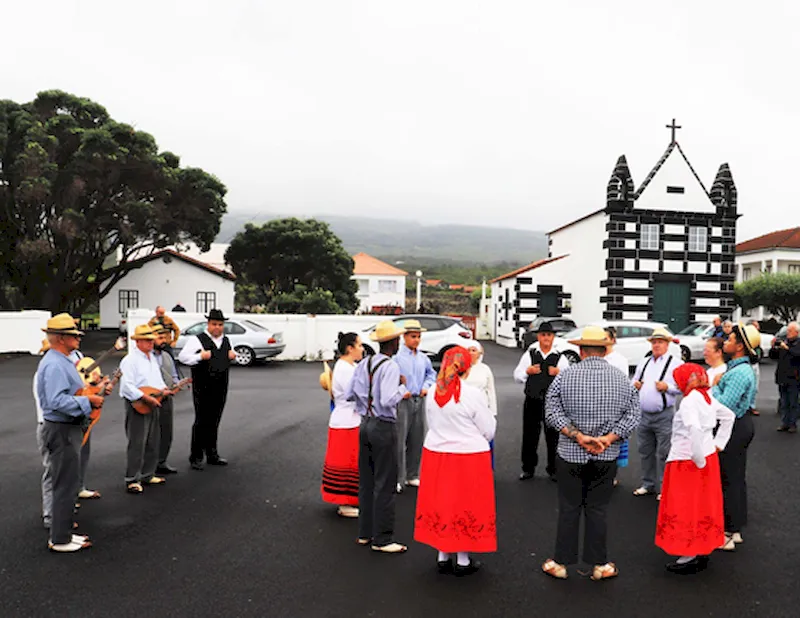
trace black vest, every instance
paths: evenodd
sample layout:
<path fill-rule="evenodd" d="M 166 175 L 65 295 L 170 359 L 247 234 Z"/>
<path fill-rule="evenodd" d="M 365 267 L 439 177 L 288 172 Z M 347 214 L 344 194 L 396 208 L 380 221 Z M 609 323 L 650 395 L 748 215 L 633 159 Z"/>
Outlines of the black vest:
<path fill-rule="evenodd" d="M 231 361 L 228 359 L 228 353 L 231 349 L 229 339 L 224 335 L 222 344 L 218 349 L 208 334 L 204 332 L 197 336 L 202 348 L 211 352 L 211 358 L 206 361 L 202 360 L 191 368 L 193 383 L 197 384 L 209 379 L 219 379 L 227 376 Z"/>
<path fill-rule="evenodd" d="M 527 377 L 524 390 L 526 397 L 543 400 L 550 385 L 556 377 L 549 375 L 548 367 L 557 367 L 561 354 L 551 349 L 551 353 L 545 359 L 539 349 L 531 349 L 529 352 L 531 359 L 531 365 L 539 364 L 542 371 L 538 374 L 532 374 Z"/>

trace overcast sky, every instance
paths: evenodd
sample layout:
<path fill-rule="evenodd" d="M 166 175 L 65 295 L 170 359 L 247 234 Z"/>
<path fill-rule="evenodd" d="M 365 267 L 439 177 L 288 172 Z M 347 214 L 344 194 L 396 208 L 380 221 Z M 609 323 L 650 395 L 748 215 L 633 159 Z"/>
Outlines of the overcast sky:
<path fill-rule="evenodd" d="M 58 88 L 99 101 L 117 119 L 154 134 L 161 148 L 180 155 L 184 165 L 198 166 L 217 175 L 227 186 L 230 212 L 257 211 L 304 215 L 337 213 L 548 230 L 603 206 L 607 181 L 618 155 L 626 154 L 637 187 L 669 143 L 667 124 L 674 115 L 683 127 L 677 138 L 702 179 L 710 186 L 720 162 L 729 162 L 739 190 L 739 240 L 799 223 L 796 183 L 800 137 L 797 68 L 800 57 L 800 2 L 693 0 L 646 2 L 639 0 L 488 1 L 448 0 L 219 0 L 112 2 L 108 1 L 24 0 L 3 6 L 3 53 L 0 57 L 0 97 L 29 102 L 39 90 Z"/>

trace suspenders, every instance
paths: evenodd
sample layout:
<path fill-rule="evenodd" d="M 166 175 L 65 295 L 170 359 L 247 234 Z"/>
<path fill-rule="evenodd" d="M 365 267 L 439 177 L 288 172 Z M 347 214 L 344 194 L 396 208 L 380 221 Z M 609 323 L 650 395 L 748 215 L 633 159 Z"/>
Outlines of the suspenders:
<path fill-rule="evenodd" d="M 367 362 L 369 380 L 369 387 L 367 409 L 367 415 L 370 416 L 375 417 L 372 406 L 373 402 L 373 379 L 376 372 L 383 364 L 390 360 L 389 358 L 381 359 L 379 363 L 373 368 L 372 363 L 373 357 L 371 355 Z"/>
<path fill-rule="evenodd" d="M 670 365 L 673 356 L 668 356 L 663 370 L 659 379 L 659 381 L 663 381 L 666 375 Z M 642 381 L 645 371 L 647 367 L 652 359 L 652 355 L 648 357 L 646 362 L 642 368 L 638 381 Z M 666 394 L 662 392 L 661 394 L 664 408 L 668 407 L 667 406 L 667 401 Z"/>

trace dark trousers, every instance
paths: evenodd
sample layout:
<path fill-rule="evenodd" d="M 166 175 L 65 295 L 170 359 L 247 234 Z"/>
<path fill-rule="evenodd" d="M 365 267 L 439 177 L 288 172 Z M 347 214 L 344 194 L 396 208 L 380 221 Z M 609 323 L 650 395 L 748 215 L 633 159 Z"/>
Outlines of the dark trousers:
<path fill-rule="evenodd" d="M 751 415 L 746 414 L 735 421 L 730 439 L 724 450 L 719 453 L 724 507 L 725 530 L 730 533 L 741 532 L 742 527 L 747 524 L 747 492 L 746 477 L 747 449 L 754 436 L 754 427 Z"/>
<path fill-rule="evenodd" d="M 537 451 L 544 420 L 544 399 L 525 397 L 523 409 L 523 427 L 521 459 L 523 472 L 534 473 L 538 463 L 538 455 Z M 556 458 L 559 432 L 545 425 L 544 430 L 547 449 L 547 461 L 546 472 L 554 475 L 556 468 Z"/>
<path fill-rule="evenodd" d="M 613 482 L 616 472 L 616 462 L 601 462 L 591 461 L 585 464 L 569 463 L 559 457 L 557 468 L 559 506 L 556 545 L 554 560 L 560 564 L 574 564 L 578 562 L 579 537 L 581 514 L 585 516 L 583 551 L 583 562 L 590 565 L 601 565 L 607 563 L 607 528 L 606 515 L 613 491 Z"/>
<path fill-rule="evenodd" d="M 393 542 L 395 515 L 395 504 L 398 469 L 397 464 L 397 424 L 370 417 L 363 417 L 360 429 L 359 476 L 359 538 L 371 538 L 375 546 L 384 546 Z"/>
<path fill-rule="evenodd" d="M 79 489 L 80 451 L 83 433 L 80 425 L 44 421 L 43 434 L 43 443 L 49 454 L 50 472 L 52 480 L 52 515 L 50 541 L 55 544 L 63 544 L 71 542 L 75 500 Z"/>
<path fill-rule="evenodd" d="M 228 376 L 227 372 L 217 377 L 205 379 L 203 384 L 194 383 L 193 400 L 195 411 L 195 419 L 192 430 L 190 461 L 202 461 L 205 456 L 213 458 L 218 456 L 217 447 L 219 425 L 226 401 L 228 389 Z"/>
<path fill-rule="evenodd" d="M 787 384 L 780 384 L 778 388 L 780 396 L 779 403 L 779 412 L 781 416 L 781 422 L 783 427 L 796 427 L 798 418 L 800 414 L 800 385 L 797 381 Z"/>
<path fill-rule="evenodd" d="M 160 432 L 159 449 L 158 464 L 162 465 L 166 464 L 173 439 L 173 419 L 174 401 L 170 396 L 163 400 L 161 408 L 159 410 L 159 428 Z"/>

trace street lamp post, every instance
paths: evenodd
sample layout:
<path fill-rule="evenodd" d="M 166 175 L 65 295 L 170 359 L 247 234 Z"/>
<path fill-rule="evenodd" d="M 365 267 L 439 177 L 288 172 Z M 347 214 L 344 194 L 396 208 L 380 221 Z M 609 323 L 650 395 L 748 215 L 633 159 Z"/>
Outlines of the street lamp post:
<path fill-rule="evenodd" d="M 417 278 L 416 297 L 416 309 L 419 313 L 421 306 L 421 283 L 422 271 L 418 270 L 415 273 Z"/>

